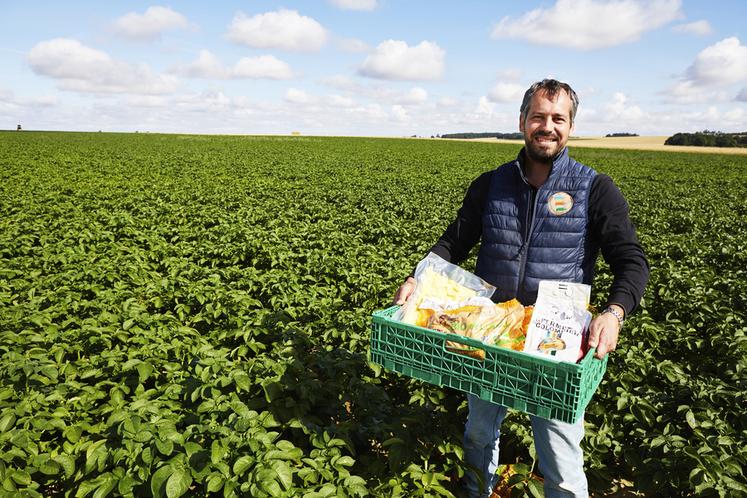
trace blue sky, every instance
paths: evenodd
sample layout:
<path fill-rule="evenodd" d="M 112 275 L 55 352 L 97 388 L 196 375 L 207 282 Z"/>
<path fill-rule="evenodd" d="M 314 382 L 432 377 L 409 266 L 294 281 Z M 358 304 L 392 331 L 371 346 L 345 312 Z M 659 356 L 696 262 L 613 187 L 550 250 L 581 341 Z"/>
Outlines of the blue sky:
<path fill-rule="evenodd" d="M 423 136 L 464 131 L 518 131 L 518 110 L 524 90 L 534 81 L 550 76 L 571 83 L 581 100 L 575 135 L 585 136 L 624 132 L 655 136 L 702 129 L 747 132 L 747 1 L 619 0 L 565 0 L 512 2 L 371 0 L 161 2 L 0 1 L 0 129 L 25 129 L 193 133 L 270 134 Z"/>

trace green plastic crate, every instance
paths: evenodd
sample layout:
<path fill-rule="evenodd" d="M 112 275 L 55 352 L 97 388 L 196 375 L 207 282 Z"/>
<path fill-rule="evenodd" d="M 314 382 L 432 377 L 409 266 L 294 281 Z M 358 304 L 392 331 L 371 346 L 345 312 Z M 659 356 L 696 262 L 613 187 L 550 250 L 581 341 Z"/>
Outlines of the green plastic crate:
<path fill-rule="evenodd" d="M 488 345 L 470 338 L 440 332 L 395 321 L 391 319 L 398 306 L 373 313 L 370 346 L 370 361 L 390 370 L 440 386 L 446 386 L 478 396 L 482 399 L 544 418 L 573 423 L 581 417 L 606 371 L 607 356 L 600 360 L 594 357 L 593 348 L 579 363 L 557 362 L 520 352 Z M 486 353 L 483 360 L 446 350 L 446 340 L 481 349 Z"/>

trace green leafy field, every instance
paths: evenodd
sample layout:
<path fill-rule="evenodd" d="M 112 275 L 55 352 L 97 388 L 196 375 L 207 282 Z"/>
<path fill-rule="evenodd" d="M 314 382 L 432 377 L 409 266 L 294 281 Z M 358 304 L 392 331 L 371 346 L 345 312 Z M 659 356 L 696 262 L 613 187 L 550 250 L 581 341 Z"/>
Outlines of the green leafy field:
<path fill-rule="evenodd" d="M 0 132 L 0 487 L 7 496 L 357 496 L 459 496 L 458 480 L 466 470 L 460 443 L 467 408 L 462 395 L 375 369 L 367 363 L 369 316 L 388 305 L 396 288 L 451 220 L 471 179 L 516 155 L 517 146 L 446 141 L 336 138 L 230 137 Z M 590 487 L 601 496 L 624 486 L 644 496 L 747 496 L 747 408 L 745 377 L 747 369 L 747 157 L 577 149 L 571 155 L 613 177 L 626 195 L 653 272 L 641 311 L 627 322 L 618 351 L 611 355 L 606 376 L 587 410 L 585 446 Z M 537 493 L 540 481 L 531 471 L 533 451 L 527 417 L 514 411 L 504 425 L 502 460 L 514 474 L 511 483 L 516 495 Z M 610 276 L 601 262 L 593 300 L 601 305 Z"/>

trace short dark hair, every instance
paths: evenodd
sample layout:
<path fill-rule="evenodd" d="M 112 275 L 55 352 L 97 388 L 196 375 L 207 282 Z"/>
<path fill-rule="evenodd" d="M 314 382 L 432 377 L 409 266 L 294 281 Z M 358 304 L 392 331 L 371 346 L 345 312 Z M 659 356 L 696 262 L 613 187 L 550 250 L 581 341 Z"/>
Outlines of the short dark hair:
<path fill-rule="evenodd" d="M 553 79 L 544 79 L 531 85 L 529 89 L 525 92 L 521 106 L 520 113 L 522 121 L 525 120 L 532 97 L 539 91 L 544 91 L 550 99 L 554 99 L 557 94 L 561 91 L 565 91 L 571 100 L 570 120 L 572 124 L 575 118 L 579 103 L 578 97 L 575 91 L 566 83 Z"/>

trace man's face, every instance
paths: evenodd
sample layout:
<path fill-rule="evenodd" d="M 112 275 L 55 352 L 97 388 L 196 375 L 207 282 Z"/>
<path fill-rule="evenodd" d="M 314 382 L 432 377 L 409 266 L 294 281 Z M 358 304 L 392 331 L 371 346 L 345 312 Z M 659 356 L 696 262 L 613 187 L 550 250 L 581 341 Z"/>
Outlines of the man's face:
<path fill-rule="evenodd" d="M 545 162 L 550 161 L 564 148 L 573 129 L 571 118 L 571 111 L 572 103 L 568 94 L 562 90 L 556 94 L 554 100 L 550 100 L 543 89 L 533 95 L 525 118 L 520 115 L 520 131 L 524 134 L 526 152 L 531 159 Z"/>

